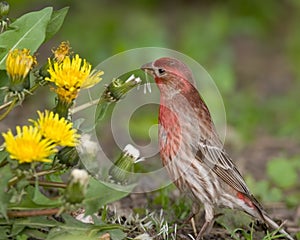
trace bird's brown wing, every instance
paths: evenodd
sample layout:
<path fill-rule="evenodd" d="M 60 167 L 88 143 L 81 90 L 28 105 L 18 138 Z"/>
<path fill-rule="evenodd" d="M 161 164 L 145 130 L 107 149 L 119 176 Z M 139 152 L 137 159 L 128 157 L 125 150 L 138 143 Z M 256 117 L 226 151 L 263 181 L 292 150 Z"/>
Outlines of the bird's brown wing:
<path fill-rule="evenodd" d="M 239 172 L 229 156 L 224 150 L 224 149 L 218 146 L 220 144 L 215 144 L 204 139 L 200 140 L 198 153 L 195 157 L 200 158 L 200 154 L 203 162 L 210 167 L 212 171 L 216 174 L 226 183 L 232 187 L 236 190 L 247 195 L 252 196 L 243 178 Z"/>

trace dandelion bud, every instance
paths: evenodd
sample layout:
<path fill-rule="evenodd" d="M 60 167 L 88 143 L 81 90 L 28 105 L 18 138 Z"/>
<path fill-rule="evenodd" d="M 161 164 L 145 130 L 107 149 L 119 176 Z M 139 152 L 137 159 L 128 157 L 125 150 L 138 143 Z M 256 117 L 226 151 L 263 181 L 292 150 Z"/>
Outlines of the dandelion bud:
<path fill-rule="evenodd" d="M 64 195 L 66 202 L 70 203 L 71 204 L 76 204 L 81 203 L 84 199 L 86 193 L 89 180 L 89 176 L 87 172 L 87 171 L 80 169 L 73 169 L 70 175 L 66 190 L 65 191 L 65 195 Z"/>
<path fill-rule="evenodd" d="M 102 119 L 103 118 L 110 103 L 119 101 L 122 97 L 124 97 L 127 92 L 136 86 L 140 83 L 141 83 L 141 79 L 139 78 L 140 77 L 136 78 L 133 73 L 127 80 L 115 79 L 107 86 L 104 92 L 101 97 L 97 107 L 96 116 L 96 121 L 98 121 Z"/>
<path fill-rule="evenodd" d="M 110 101 L 113 102 L 120 100 L 126 93 L 134 87 L 141 82 L 141 79 L 134 76 L 134 74 L 132 74 L 127 80 L 115 79 L 108 85 L 105 92 L 104 93 L 105 99 Z"/>
<path fill-rule="evenodd" d="M 30 55 L 30 50 L 26 49 L 21 50 L 17 49 L 11 50 L 8 54 L 6 61 L 6 70 L 8 75 L 10 79 L 10 90 L 12 91 L 16 91 L 21 92 L 24 88 L 27 89 L 29 88 L 29 81 L 28 76 L 29 72 L 36 63 L 36 59 L 35 57 Z"/>
<path fill-rule="evenodd" d="M 80 158 L 77 151 L 75 147 L 64 147 L 58 152 L 57 156 L 59 160 L 60 163 L 64 164 L 69 167 L 73 167 L 74 166 L 79 162 Z"/>
<path fill-rule="evenodd" d="M 128 144 L 124 149 L 120 156 L 112 167 L 110 168 L 109 173 L 109 177 L 112 181 L 117 183 L 124 184 L 128 183 L 130 176 L 134 171 L 134 164 L 142 160 L 142 159 L 139 158 L 140 154 L 139 150 L 132 146 L 132 145 Z"/>

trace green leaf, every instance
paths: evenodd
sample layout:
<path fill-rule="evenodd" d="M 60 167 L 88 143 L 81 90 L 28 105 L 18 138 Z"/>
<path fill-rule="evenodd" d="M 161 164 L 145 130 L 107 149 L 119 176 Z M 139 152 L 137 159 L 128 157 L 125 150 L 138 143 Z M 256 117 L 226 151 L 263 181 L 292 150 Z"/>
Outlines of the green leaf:
<path fill-rule="evenodd" d="M 29 239 L 46 239 L 48 234 L 45 232 L 40 231 L 39 229 L 25 229 L 23 233 L 25 236 L 29 236 L 31 238 L 25 238 L 26 240 Z M 18 239 L 19 235 L 18 234 L 17 239 L 18 240 L 20 239 Z"/>
<path fill-rule="evenodd" d="M 93 178 L 91 178 L 89 184 L 88 191 L 87 189 L 86 197 L 83 203 L 84 203 L 86 211 L 86 215 L 90 215 L 98 211 L 104 205 L 120 199 L 128 195 L 132 190 L 135 186 L 134 184 L 126 186 L 121 186 L 116 184 L 106 183 L 100 181 Z"/>
<path fill-rule="evenodd" d="M 289 159 L 281 158 L 277 158 L 279 159 L 274 159 L 267 164 L 267 172 L 269 176 L 276 185 L 282 188 L 288 188 L 292 187 L 296 185 L 298 181 L 298 176 L 297 171 L 289 161 Z"/>
<path fill-rule="evenodd" d="M 1 78 L 0 83 L 0 87 L 7 86 L 8 86 L 9 82 L 9 81 L 6 71 L 2 70 L 0 70 L 0 80 Z M 4 92 L 3 90 L 0 92 Z M 1 36 L 0 38 L 1 40 Z"/>
<path fill-rule="evenodd" d="M 51 16 L 53 10 L 52 7 L 48 7 L 36 12 L 31 12 L 22 16 L 10 25 L 10 29 L 5 32 L 1 34 L 0 43 L 0 70 L 5 69 L 5 61 L 9 51 L 17 48 L 21 49 L 26 48 L 31 50 L 31 52 L 35 52 L 45 39 L 47 26 Z"/>
<path fill-rule="evenodd" d="M 28 236 L 26 234 L 23 234 L 16 236 L 16 240 L 28 240 Z"/>
<path fill-rule="evenodd" d="M 109 231 L 110 235 L 110 238 L 113 240 L 121 240 L 126 238 L 126 235 L 122 230 L 118 229 L 113 229 L 115 230 L 111 230 Z"/>
<path fill-rule="evenodd" d="M 8 156 L 8 152 L 5 151 L 5 150 L 1 150 L 3 151 L 0 151 L 0 163 L 4 161 Z"/>
<path fill-rule="evenodd" d="M 11 197 L 11 193 L 8 193 L 8 188 L 7 186 L 8 182 L 12 177 L 13 176 L 10 170 L 10 166 L 9 165 L 3 166 L 5 167 L 0 168 L 0 212 L 3 216 L 7 217 L 6 211 Z"/>
<path fill-rule="evenodd" d="M 97 240 L 100 238 L 93 236 L 95 237 L 86 236 L 88 235 L 81 232 L 82 233 L 79 233 L 76 231 L 72 233 L 67 233 L 61 232 L 61 231 L 57 229 L 53 229 L 49 234 L 46 239 L 47 240 L 83 240 L 81 239 L 88 240 Z"/>
<path fill-rule="evenodd" d="M 232 232 L 235 228 L 240 227 L 247 228 L 247 227 L 251 221 L 252 220 L 250 216 L 244 213 L 237 210 L 227 209 L 222 209 L 221 211 L 222 215 L 217 218 L 216 217 L 216 222 L 223 226 L 230 232 Z"/>
<path fill-rule="evenodd" d="M 66 7 L 59 10 L 53 12 L 51 18 L 49 22 L 46 30 L 46 34 L 45 41 L 47 41 L 50 39 L 58 32 L 62 25 L 64 21 L 66 15 L 69 9 L 69 7 Z"/>
<path fill-rule="evenodd" d="M 285 195 L 285 199 L 284 199 L 287 205 L 287 206 L 292 207 L 297 207 L 299 205 L 300 193 L 296 192 L 297 193 L 287 195 L 286 197 Z"/>
<path fill-rule="evenodd" d="M 19 225 L 13 224 L 12 226 L 11 233 L 11 237 L 19 235 L 24 229 L 26 226 L 24 225 Z"/>
<path fill-rule="evenodd" d="M 49 199 L 47 198 L 40 193 L 37 193 L 34 187 L 30 186 L 29 185 L 26 189 L 27 193 L 20 203 L 16 203 L 12 204 L 9 205 L 9 209 L 14 210 L 29 210 L 43 208 L 47 208 L 60 207 L 62 203 L 61 199 L 55 199 L 57 200 Z"/>
<path fill-rule="evenodd" d="M 95 116 L 95 123 L 97 123 L 104 118 L 106 112 L 108 108 L 108 106 L 112 103 L 102 100 L 104 99 L 100 99 L 97 106 Z"/>
<path fill-rule="evenodd" d="M 60 223 L 52 219 L 50 219 L 45 216 L 37 216 L 33 217 L 21 218 L 14 220 L 13 224 L 17 226 L 29 226 L 32 228 L 42 228 L 51 227 L 55 227 Z"/>
<path fill-rule="evenodd" d="M 34 190 L 34 194 L 32 199 L 35 204 L 39 205 L 56 207 L 60 205 L 61 201 L 58 199 L 55 200 L 47 198 L 46 196 L 41 193 L 39 189 L 39 185 L 37 184 L 36 183 Z"/>
<path fill-rule="evenodd" d="M 62 240 L 71 239 L 69 240 L 77 239 L 81 240 L 82 239 L 99 239 L 99 234 L 101 234 L 101 232 L 112 232 L 117 236 L 121 236 L 120 232 L 115 232 L 115 230 L 120 230 L 125 228 L 120 225 L 116 224 L 94 224 L 84 223 L 78 220 L 67 214 L 62 214 L 63 220 L 64 218 L 64 223 L 58 223 L 58 229 L 55 228 L 51 230 L 47 238 L 48 239 L 53 239 L 57 240 L 62 239 Z M 117 237 L 114 239 L 118 239 Z M 76 238 L 79 237 L 80 235 L 80 238 Z"/>
<path fill-rule="evenodd" d="M 5 70 L 0 70 L 0 88 L 4 87 L 8 87 L 9 85 L 9 80 L 7 74 Z M 0 104 L 1 106 L 4 102 L 5 94 L 6 96 L 7 92 L 5 89 L 1 89 L 3 90 L 0 90 Z M 1 53 L 1 49 L 0 51 Z"/>
<path fill-rule="evenodd" d="M 8 239 L 8 234 L 11 228 L 11 226 L 5 225 L 1 225 L 0 228 L 0 239 Z"/>

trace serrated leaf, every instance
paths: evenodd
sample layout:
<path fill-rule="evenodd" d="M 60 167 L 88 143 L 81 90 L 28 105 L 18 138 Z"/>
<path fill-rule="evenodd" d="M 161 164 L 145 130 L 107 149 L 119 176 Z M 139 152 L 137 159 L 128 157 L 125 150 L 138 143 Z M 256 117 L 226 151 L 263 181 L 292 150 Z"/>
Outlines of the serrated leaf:
<path fill-rule="evenodd" d="M 84 202 L 83 202 L 85 206 L 86 211 L 85 213 L 86 215 L 90 215 L 98 211 L 104 205 L 120 199 L 126 196 L 132 191 L 135 186 L 134 184 L 126 186 L 122 186 L 115 184 L 105 183 L 100 181 L 93 178 L 91 178 L 89 184 L 89 185 Z"/>
<path fill-rule="evenodd" d="M 62 25 L 64 21 L 66 15 L 69 9 L 69 7 L 66 7 L 56 11 L 53 11 L 51 18 L 49 22 L 46 30 L 46 34 L 45 41 L 47 41 L 50 39 L 58 32 Z"/>
<path fill-rule="evenodd" d="M 22 49 L 25 48 L 30 49 L 33 54 L 43 42 L 45 39 L 46 33 L 46 29 L 51 16 L 53 10 L 52 7 L 48 7 L 39 11 L 27 13 L 19 18 L 14 22 L 10 25 L 10 29 L 1 34 L 0 43 L 0 68 L 1 70 L 5 69 L 5 62 L 8 52 L 16 48 Z"/>
<path fill-rule="evenodd" d="M 49 199 L 44 202 L 42 200 L 43 197 L 39 196 L 40 192 L 39 194 L 35 192 L 35 188 L 31 186 L 28 186 L 26 189 L 27 193 L 20 203 L 16 203 L 12 204 L 9 205 L 9 209 L 14 210 L 29 210 L 43 208 L 47 208 L 60 207 L 62 203 L 60 199 L 52 200 Z"/>

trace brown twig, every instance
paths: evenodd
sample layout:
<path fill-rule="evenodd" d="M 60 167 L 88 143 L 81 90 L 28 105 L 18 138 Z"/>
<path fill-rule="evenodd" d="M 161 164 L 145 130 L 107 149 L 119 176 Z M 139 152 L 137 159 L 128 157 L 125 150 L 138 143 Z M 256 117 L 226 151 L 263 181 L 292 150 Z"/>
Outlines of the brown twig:
<path fill-rule="evenodd" d="M 30 210 L 19 211 L 13 210 L 7 211 L 7 216 L 11 218 L 18 217 L 27 217 L 40 216 L 55 215 L 59 213 L 60 212 L 60 208 L 51 208 L 53 209 L 48 209 Z"/>
<path fill-rule="evenodd" d="M 67 184 L 61 182 L 57 182 L 43 181 L 38 181 L 38 185 L 40 186 L 47 187 L 64 188 L 68 187 L 67 186 Z M 36 180 L 29 180 L 28 182 L 33 185 L 36 183 Z"/>

